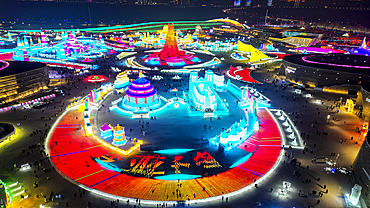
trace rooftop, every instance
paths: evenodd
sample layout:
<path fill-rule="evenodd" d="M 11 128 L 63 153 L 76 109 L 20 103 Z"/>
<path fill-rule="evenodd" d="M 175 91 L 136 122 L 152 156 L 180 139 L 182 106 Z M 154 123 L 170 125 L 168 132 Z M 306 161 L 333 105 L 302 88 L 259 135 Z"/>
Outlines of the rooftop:
<path fill-rule="evenodd" d="M 350 73 L 370 74 L 370 57 L 357 55 L 343 54 L 334 53 L 332 54 L 309 54 L 299 55 L 285 56 L 282 60 L 296 64 L 328 70 L 339 71 Z"/>
<path fill-rule="evenodd" d="M 0 77 L 7 76 L 15 74 L 17 74 L 29 71 L 40 68 L 46 66 L 46 64 L 34 62 L 13 61 L 12 61 L 8 61 L 9 65 L 9 66 L 1 70 L 0 71 Z M 4 63 L 2 62 L 0 62 L 0 67 L 1 69 L 4 65 Z"/>
<path fill-rule="evenodd" d="M 150 83 L 148 80 L 142 77 L 140 77 L 136 79 L 131 83 L 135 84 L 142 85 Z"/>

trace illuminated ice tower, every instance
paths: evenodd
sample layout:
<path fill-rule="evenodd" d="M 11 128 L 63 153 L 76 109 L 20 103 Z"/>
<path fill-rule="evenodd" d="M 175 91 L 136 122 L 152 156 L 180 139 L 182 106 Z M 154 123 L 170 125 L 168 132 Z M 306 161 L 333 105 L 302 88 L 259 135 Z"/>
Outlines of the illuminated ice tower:
<path fill-rule="evenodd" d="M 201 27 L 200 25 L 197 25 L 194 33 L 192 34 L 195 36 L 204 36 L 205 34 L 205 33 Z"/>
<path fill-rule="evenodd" d="M 126 90 L 126 95 L 124 99 L 124 103 L 129 106 L 132 107 L 136 107 L 140 108 L 147 107 L 152 107 L 160 102 L 159 97 L 157 96 L 157 92 L 154 88 L 153 85 L 151 85 L 149 81 L 142 77 L 139 77 L 130 84 L 127 91 Z"/>
<path fill-rule="evenodd" d="M 63 30 L 62 37 L 62 41 L 66 41 L 68 38 L 68 34 L 64 31 Z"/>
<path fill-rule="evenodd" d="M 27 56 L 31 56 L 32 54 L 30 47 L 30 45 L 25 35 L 24 37 L 24 51 L 26 52 Z M 32 41 L 32 38 L 31 39 Z"/>
<path fill-rule="evenodd" d="M 17 50 L 14 55 L 13 58 L 15 60 L 20 61 L 24 61 L 23 54 L 23 43 L 19 38 L 18 36 L 17 39 Z"/>
<path fill-rule="evenodd" d="M 133 38 L 131 36 L 129 39 L 129 48 L 133 48 Z"/>
<path fill-rule="evenodd" d="M 205 79 L 203 78 L 198 78 L 198 74 L 195 70 L 190 73 L 189 88 L 189 98 L 191 98 L 195 107 L 198 109 L 196 110 L 204 111 L 208 110 L 215 111 L 217 108 L 217 104 L 216 93 L 213 88 L 214 83 L 213 82 L 213 73 L 211 70 L 207 70 L 205 74 Z"/>
<path fill-rule="evenodd" d="M 100 47 L 104 49 L 106 48 L 105 42 L 102 36 L 101 35 L 99 36 L 100 42 Z"/>
<path fill-rule="evenodd" d="M 166 36 L 166 40 L 165 44 L 163 48 L 160 52 L 155 52 L 151 53 L 143 58 L 143 62 L 144 61 L 152 65 L 161 65 L 178 66 L 182 66 L 188 64 L 192 64 L 199 61 L 198 57 L 194 55 L 178 49 L 178 48 L 174 26 L 173 24 L 169 24 L 168 27 L 168 31 Z"/>
<path fill-rule="evenodd" d="M 12 38 L 11 33 L 8 32 L 7 34 L 8 38 L 8 41 L 12 41 Z"/>
<path fill-rule="evenodd" d="M 205 77 L 206 81 L 212 85 L 213 83 L 213 77 L 214 79 L 213 75 L 214 75 L 212 71 L 210 70 L 206 70 L 205 73 Z"/>
<path fill-rule="evenodd" d="M 120 73 L 116 76 L 116 81 L 115 79 L 114 85 L 115 89 L 119 89 L 118 90 L 123 88 L 129 85 L 129 79 L 126 71 L 124 71 Z"/>
<path fill-rule="evenodd" d="M 124 127 L 123 127 L 118 124 L 117 125 L 117 126 L 113 128 L 113 140 L 112 144 L 117 145 L 115 146 L 120 146 L 125 145 L 127 141 L 126 139 Z"/>
<path fill-rule="evenodd" d="M 198 73 L 196 71 L 192 71 L 190 72 L 189 83 L 189 92 L 190 92 L 192 88 L 193 90 L 193 88 L 196 82 L 197 84 L 198 80 Z"/>
<path fill-rule="evenodd" d="M 42 30 L 41 35 L 41 39 L 42 45 L 47 45 L 47 40 L 44 32 Z"/>
<path fill-rule="evenodd" d="M 30 51 L 30 47 L 26 37 L 24 37 L 24 42 L 20 42 L 22 43 L 22 50 L 21 54 L 18 54 L 23 57 L 24 58 L 22 58 L 19 60 L 25 61 L 29 61 L 29 55 L 31 54 Z"/>

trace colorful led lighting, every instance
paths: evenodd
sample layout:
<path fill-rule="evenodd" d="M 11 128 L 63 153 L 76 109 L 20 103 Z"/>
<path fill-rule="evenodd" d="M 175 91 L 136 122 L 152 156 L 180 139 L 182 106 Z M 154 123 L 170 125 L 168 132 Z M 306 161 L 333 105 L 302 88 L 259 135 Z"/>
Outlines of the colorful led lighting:
<path fill-rule="evenodd" d="M 101 75 L 92 75 L 88 76 L 86 79 L 85 77 L 85 81 L 92 83 L 101 82 L 106 81 L 107 79 L 105 76 Z"/>
<path fill-rule="evenodd" d="M 154 153 L 163 154 L 169 154 L 173 155 L 180 154 L 191 151 L 195 150 L 193 149 L 167 149 L 165 150 L 160 150 L 154 151 Z"/>
<path fill-rule="evenodd" d="M 10 188 L 15 186 L 19 183 L 17 182 L 16 182 L 12 184 L 7 186 L 5 183 L 5 186 L 6 188 Z"/>
<path fill-rule="evenodd" d="M 317 64 L 322 65 L 327 65 L 339 67 L 353 68 L 370 69 L 370 66 L 356 66 L 352 65 L 340 64 L 327 63 L 312 61 L 306 59 L 315 55 L 310 55 L 312 56 L 306 56 L 302 57 L 302 60 L 307 63 Z"/>
<path fill-rule="evenodd" d="M 146 84 L 141 84 L 143 85 L 133 83 L 130 85 L 138 88 L 143 88 L 151 86 L 150 83 Z"/>
<path fill-rule="evenodd" d="M 237 161 L 232 165 L 229 167 L 230 169 L 235 167 L 243 163 L 249 159 L 253 154 L 254 153 L 250 153 L 248 154 Z"/>
<path fill-rule="evenodd" d="M 171 175 L 159 176 L 154 177 L 155 179 L 166 180 L 188 180 L 198 178 L 202 177 L 200 176 L 202 175 L 198 175 L 182 174 L 169 174 Z"/>
<path fill-rule="evenodd" d="M 0 70 L 2 70 L 8 67 L 9 65 L 9 63 L 5 61 L 1 60 L 0 61 L 0 62 L 4 64 L 4 66 L 0 67 Z"/>

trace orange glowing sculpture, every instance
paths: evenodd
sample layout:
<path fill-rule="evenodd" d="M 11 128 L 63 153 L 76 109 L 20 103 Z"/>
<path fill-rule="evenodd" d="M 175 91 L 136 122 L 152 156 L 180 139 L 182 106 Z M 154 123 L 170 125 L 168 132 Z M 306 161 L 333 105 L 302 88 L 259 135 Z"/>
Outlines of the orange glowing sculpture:
<path fill-rule="evenodd" d="M 185 55 L 185 52 L 181 51 L 179 51 L 176 38 L 175 37 L 174 24 L 170 24 L 168 27 L 168 33 L 167 31 L 166 41 L 164 47 L 160 53 L 159 51 L 159 57 L 164 60 L 165 59 L 168 57 L 172 57 L 181 56 Z"/>
<path fill-rule="evenodd" d="M 367 135 L 368 130 L 369 126 L 369 122 L 367 121 L 365 121 L 361 128 L 360 133 L 358 140 L 360 141 L 364 141 Z"/>

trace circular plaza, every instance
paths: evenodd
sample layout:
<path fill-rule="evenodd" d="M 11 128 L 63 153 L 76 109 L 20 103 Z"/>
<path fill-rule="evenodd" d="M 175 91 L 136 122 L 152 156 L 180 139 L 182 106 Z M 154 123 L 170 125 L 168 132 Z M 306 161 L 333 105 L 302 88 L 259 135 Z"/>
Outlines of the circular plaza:
<path fill-rule="evenodd" d="M 279 164 L 283 151 L 282 147 L 286 145 L 300 148 L 303 144 L 293 124 L 283 111 L 270 109 L 270 100 L 251 87 L 239 87 L 230 82 L 222 81 L 210 70 L 206 70 L 203 77 L 194 70 L 187 75 L 176 75 L 187 84 L 178 85 L 177 91 L 165 91 L 160 89 L 163 83 L 142 75 L 125 85 L 125 93 L 121 93 L 122 82 L 106 83 L 99 88 L 92 90 L 89 95 L 70 105 L 68 109 L 57 121 L 48 136 L 47 148 L 51 161 L 59 172 L 70 181 L 90 191 L 113 198 L 125 200 L 139 199 L 143 203 L 197 203 L 234 195 L 255 187 L 269 176 Z M 117 76 L 121 81 L 123 76 Z"/>
<path fill-rule="evenodd" d="M 180 203 L 195 203 L 227 198 L 256 187 L 270 175 L 280 163 L 284 146 L 301 149 L 304 145 L 293 123 L 282 110 L 271 109 L 271 101 L 259 91 L 249 85 L 237 85 L 213 68 L 224 59 L 207 50 L 234 50 L 237 46 L 240 51 L 244 51 L 256 66 L 273 61 L 255 48 L 239 41 L 214 42 L 208 41 L 200 48 L 195 50 L 190 35 L 179 37 L 180 31 L 175 31 L 173 24 L 169 24 L 156 36 L 144 33 L 136 43 L 131 36 L 127 45 L 126 40 L 110 38 L 120 47 L 128 47 L 127 51 L 122 52 L 116 57 L 131 70 L 120 71 L 112 84 L 103 75 L 92 75 L 85 79 L 96 87 L 83 97 L 76 98 L 54 124 L 47 138 L 47 153 L 57 171 L 67 179 L 83 188 L 104 196 L 125 201 L 138 200 L 143 204 Z M 159 50 L 141 50 L 140 54 L 129 48 L 151 45 L 152 49 L 159 43 L 163 43 L 163 48 Z M 237 72 L 230 67 L 229 77 L 241 71 L 249 76 L 250 70 L 239 68 Z M 260 83 L 250 78 L 254 81 L 242 80 L 251 83 Z"/>
<path fill-rule="evenodd" d="M 50 68 L 48 92 L 56 93 L 47 102 L 25 105 L 30 102 L 43 100 L 35 95 L 27 101 L 1 109 L 1 123 L 10 123 L 18 133 L 0 127 L 4 142 L 0 142 L 4 161 L 0 164 L 3 172 L 0 182 L 4 184 L 7 206 L 16 207 L 125 207 L 277 207 L 293 207 L 340 206 L 347 196 L 353 182 L 345 183 L 345 174 L 351 173 L 351 158 L 362 143 L 357 136 L 359 120 L 350 113 L 355 101 L 347 100 L 345 108 L 343 101 L 352 95 L 329 95 L 319 83 L 313 89 L 295 85 L 307 79 L 347 82 L 361 77 L 361 82 L 367 83 L 367 57 L 347 54 L 333 55 L 306 54 L 295 56 L 293 52 L 274 42 L 255 40 L 248 26 L 229 19 L 205 21 L 158 22 L 56 31 L 49 30 L 12 32 L 6 35 L 15 41 L 4 52 L 26 68 L 29 60 L 41 66 L 45 73 L 19 77 L 19 84 L 44 78 Z M 366 115 L 366 85 L 362 84 L 362 88 L 356 103 L 362 99 L 363 115 Z M 0 74 L 17 64 L 9 58 L 0 62 Z M 364 122 L 360 132 L 366 132 L 368 124 Z M 276 76 L 280 68 L 285 76 Z M 232 37 L 237 30 L 241 36 Z M 355 113 L 362 109 L 353 108 Z M 338 185 L 343 188 L 336 192 Z M 301 137 L 308 138 L 304 143 Z M 345 198 L 339 197 L 344 192 Z"/>

